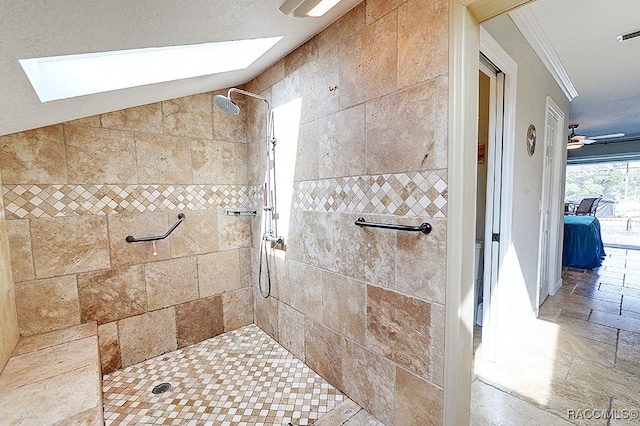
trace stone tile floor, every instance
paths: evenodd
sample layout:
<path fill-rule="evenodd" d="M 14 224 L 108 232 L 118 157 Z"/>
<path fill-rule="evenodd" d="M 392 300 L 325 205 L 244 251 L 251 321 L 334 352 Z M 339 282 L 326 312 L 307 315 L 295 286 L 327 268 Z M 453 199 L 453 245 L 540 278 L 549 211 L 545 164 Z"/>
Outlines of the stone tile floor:
<path fill-rule="evenodd" d="M 539 318 L 524 331 L 507 359 L 496 363 L 489 362 L 482 357 L 479 327 L 475 331 L 475 355 L 471 418 L 471 425 L 640 425 L 640 251 L 611 248 L 605 248 L 607 256 L 601 267 L 593 270 L 563 269 L 563 285 L 556 295 L 548 297 L 541 307 Z"/>
<path fill-rule="evenodd" d="M 624 219 L 599 218 L 601 229 L 602 239 L 605 246 L 623 248 L 627 249 L 640 250 L 640 218 L 635 218 L 631 221 Z"/>
<path fill-rule="evenodd" d="M 157 424 L 168 425 L 287 425 L 290 421 L 294 426 L 306 425 L 331 426 L 340 425 L 357 426 L 362 425 L 385 426 L 325 381 L 255 325 L 250 325 L 106 375 L 103 380 L 105 425 Z M 164 393 L 152 394 L 153 387 L 162 383 L 168 383 L 172 386 Z"/>
<path fill-rule="evenodd" d="M 640 251 L 610 248 L 602 267 L 594 270 L 563 269 L 563 286 L 556 295 L 548 297 L 541 307 L 539 316 L 522 335 L 507 359 L 495 364 L 483 359 L 477 328 L 471 415 L 471 425 L 640 425 Z M 369 414 L 324 381 L 254 325 L 243 328 L 104 376 L 105 424 L 270 425 L 285 425 L 290 421 L 295 425 L 382 425 Z M 168 392 L 157 395 L 150 393 L 154 386 L 167 381 L 173 385 Z"/>

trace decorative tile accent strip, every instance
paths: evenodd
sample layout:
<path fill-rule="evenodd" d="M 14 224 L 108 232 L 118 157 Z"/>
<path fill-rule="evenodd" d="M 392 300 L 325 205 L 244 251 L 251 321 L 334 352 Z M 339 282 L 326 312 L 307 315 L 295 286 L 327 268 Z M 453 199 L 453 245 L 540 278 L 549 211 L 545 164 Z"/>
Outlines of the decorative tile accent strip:
<path fill-rule="evenodd" d="M 298 182 L 294 184 L 294 192 L 293 209 L 307 211 L 387 214 L 409 216 L 425 216 L 439 218 L 446 218 L 447 196 L 447 170 L 442 170 L 436 171 L 349 177 Z"/>
<path fill-rule="evenodd" d="M 196 210 L 216 208 L 239 208 L 255 205 L 258 187 L 234 185 L 93 185 L 68 185 L 64 184 L 50 185 L 3 185 L 3 195 L 7 219 L 48 218 L 90 214 L 103 215 L 115 212 L 136 212 L 155 211 Z"/>
<path fill-rule="evenodd" d="M 365 211 L 370 204 L 369 196 L 370 194 L 370 176 L 358 176 L 356 177 L 350 177 L 298 182 L 294 184 L 294 193 L 293 210 L 332 212 L 358 212 Z"/>
<path fill-rule="evenodd" d="M 106 185 L 33 184 L 29 185 L 2 185 L 6 219 L 49 218 L 82 215 L 104 215 L 116 212 L 132 212 L 194 210 L 221 208 L 246 208 L 262 205 L 261 186 L 219 185 Z M 342 177 L 294 183 L 293 209 L 305 211 L 358 213 L 368 213 L 441 218 L 446 217 L 447 195 L 447 170 L 365 176 Z"/>

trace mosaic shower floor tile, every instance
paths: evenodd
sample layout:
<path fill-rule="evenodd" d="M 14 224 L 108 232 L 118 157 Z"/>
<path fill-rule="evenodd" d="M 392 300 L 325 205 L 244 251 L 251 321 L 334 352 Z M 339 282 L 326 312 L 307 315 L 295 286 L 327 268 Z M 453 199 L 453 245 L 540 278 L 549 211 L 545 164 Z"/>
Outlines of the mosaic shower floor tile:
<path fill-rule="evenodd" d="M 310 425 L 347 398 L 256 326 L 253 324 L 106 375 L 103 380 L 105 426 L 141 424 L 166 425 L 252 425 L 286 425 L 290 422 L 296 426 Z M 154 388 L 163 383 L 170 383 L 169 389 L 162 393 L 153 394 Z"/>

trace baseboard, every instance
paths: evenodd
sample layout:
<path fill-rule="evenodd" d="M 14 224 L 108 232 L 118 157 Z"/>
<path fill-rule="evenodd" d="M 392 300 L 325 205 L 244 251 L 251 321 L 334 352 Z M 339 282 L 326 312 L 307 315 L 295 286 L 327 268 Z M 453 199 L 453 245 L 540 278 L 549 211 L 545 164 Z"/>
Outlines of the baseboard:
<path fill-rule="evenodd" d="M 549 289 L 549 294 L 552 296 L 556 294 L 562 286 L 562 278 L 559 278 L 558 280 L 553 287 Z"/>

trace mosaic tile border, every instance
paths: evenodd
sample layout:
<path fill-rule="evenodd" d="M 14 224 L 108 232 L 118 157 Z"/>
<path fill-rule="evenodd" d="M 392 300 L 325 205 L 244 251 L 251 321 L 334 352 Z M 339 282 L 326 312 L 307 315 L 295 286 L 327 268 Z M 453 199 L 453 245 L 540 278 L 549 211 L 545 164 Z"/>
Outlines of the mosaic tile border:
<path fill-rule="evenodd" d="M 239 208 L 255 205 L 257 187 L 234 185 L 93 185 L 70 185 L 66 184 L 44 185 L 32 184 L 34 185 L 2 185 L 6 219 L 50 218 L 92 214 L 97 215 L 104 215 L 115 212 L 131 212 L 193 210 L 199 210 L 217 208 Z"/>
<path fill-rule="evenodd" d="M 303 211 L 361 213 L 368 213 L 441 218 L 445 218 L 447 213 L 447 170 L 434 171 L 349 177 L 298 182 L 294 184 L 294 190 L 293 209 Z"/>
<path fill-rule="evenodd" d="M 197 210 L 221 208 L 246 208 L 258 206 L 261 202 L 261 186 L 221 185 L 169 185 L 165 184 L 109 185 L 32 184 L 28 185 L 2 185 L 6 219 L 50 218 L 80 215 L 105 215 L 110 213 Z M 294 183 L 292 210 L 320 212 L 367 213 L 440 218 L 446 217 L 447 201 L 447 170 L 436 171 L 345 177 L 298 182 Z"/>

